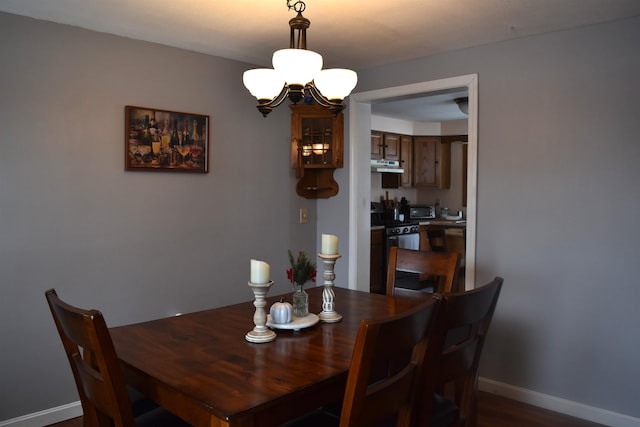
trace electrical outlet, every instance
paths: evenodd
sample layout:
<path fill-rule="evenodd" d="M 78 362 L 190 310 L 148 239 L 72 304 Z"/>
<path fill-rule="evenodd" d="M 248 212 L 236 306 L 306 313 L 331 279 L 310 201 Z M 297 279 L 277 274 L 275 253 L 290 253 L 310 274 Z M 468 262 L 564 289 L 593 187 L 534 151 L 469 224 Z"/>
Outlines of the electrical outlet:
<path fill-rule="evenodd" d="M 306 208 L 300 208 L 299 215 L 299 220 L 300 224 L 306 224 L 308 220 L 308 212 Z"/>

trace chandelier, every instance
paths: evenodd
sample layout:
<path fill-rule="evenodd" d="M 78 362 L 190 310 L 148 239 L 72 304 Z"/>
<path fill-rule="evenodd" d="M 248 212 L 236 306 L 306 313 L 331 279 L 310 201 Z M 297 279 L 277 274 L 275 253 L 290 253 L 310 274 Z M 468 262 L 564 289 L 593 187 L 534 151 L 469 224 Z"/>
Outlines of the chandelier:
<path fill-rule="evenodd" d="M 357 75 L 354 71 L 346 69 L 328 69 L 322 70 L 323 60 L 321 55 L 306 48 L 306 31 L 311 21 L 301 15 L 307 6 L 304 2 L 299 0 L 291 4 L 291 0 L 287 0 L 287 6 L 289 10 L 293 9 L 298 15 L 289 21 L 290 31 L 290 48 L 275 51 L 272 58 L 273 69 L 264 68 L 247 70 L 243 75 L 243 84 L 258 101 L 257 107 L 264 117 L 281 104 L 287 97 L 295 104 L 310 97 L 318 104 L 331 110 L 337 116 L 344 108 L 343 100 L 350 94 L 357 82 Z"/>

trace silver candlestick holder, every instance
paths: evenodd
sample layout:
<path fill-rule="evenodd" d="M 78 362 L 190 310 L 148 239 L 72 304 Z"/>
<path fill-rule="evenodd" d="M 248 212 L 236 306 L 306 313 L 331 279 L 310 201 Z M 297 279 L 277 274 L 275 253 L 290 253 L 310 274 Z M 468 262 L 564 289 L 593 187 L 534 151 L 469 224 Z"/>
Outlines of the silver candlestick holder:
<path fill-rule="evenodd" d="M 266 295 L 269 289 L 274 283 L 272 280 L 267 283 L 253 283 L 249 280 L 248 284 L 255 296 L 254 304 L 255 308 L 253 319 L 255 325 L 254 329 L 250 331 L 245 335 L 245 339 L 250 342 L 257 343 L 263 343 L 273 341 L 276 337 L 276 333 L 266 326 L 267 316 L 265 308 L 266 306 Z"/>
<path fill-rule="evenodd" d="M 321 321 L 328 323 L 332 323 L 339 322 L 343 317 L 334 310 L 334 306 L 335 294 L 333 289 L 334 287 L 334 281 L 335 277 L 334 268 L 336 260 L 342 256 L 339 254 L 327 254 L 319 253 L 317 256 L 323 260 L 324 268 L 323 276 L 324 282 L 322 310 L 323 310 L 318 316 Z"/>

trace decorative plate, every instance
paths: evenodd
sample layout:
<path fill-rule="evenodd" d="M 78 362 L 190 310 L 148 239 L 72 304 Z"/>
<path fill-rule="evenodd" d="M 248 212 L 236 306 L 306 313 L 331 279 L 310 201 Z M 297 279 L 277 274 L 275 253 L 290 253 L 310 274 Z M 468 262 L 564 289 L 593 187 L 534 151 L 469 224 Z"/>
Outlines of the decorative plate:
<path fill-rule="evenodd" d="M 298 331 L 305 328 L 311 327 L 319 322 L 319 317 L 315 314 L 311 313 L 305 317 L 294 317 L 292 322 L 283 324 L 272 323 L 270 314 L 267 315 L 267 319 L 266 326 L 275 329 L 291 330 Z"/>

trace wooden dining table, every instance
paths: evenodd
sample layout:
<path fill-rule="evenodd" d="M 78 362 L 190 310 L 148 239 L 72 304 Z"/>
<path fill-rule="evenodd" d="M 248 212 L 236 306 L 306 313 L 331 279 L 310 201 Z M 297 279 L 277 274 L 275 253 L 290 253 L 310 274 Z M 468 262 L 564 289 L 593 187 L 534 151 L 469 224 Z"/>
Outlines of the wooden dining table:
<path fill-rule="evenodd" d="M 343 318 L 337 323 L 321 323 L 299 330 L 276 330 L 276 340 L 266 343 L 251 343 L 245 340 L 245 334 L 253 328 L 253 301 L 135 324 L 111 328 L 111 334 L 127 383 L 194 426 L 218 427 L 277 426 L 321 406 L 342 400 L 356 335 L 361 320 L 378 318 L 398 313 L 420 304 L 422 300 L 400 296 L 391 297 L 335 287 L 335 309 Z M 322 312 L 322 287 L 308 288 L 310 313 Z M 280 296 L 269 297 L 267 307 L 280 300 Z"/>

